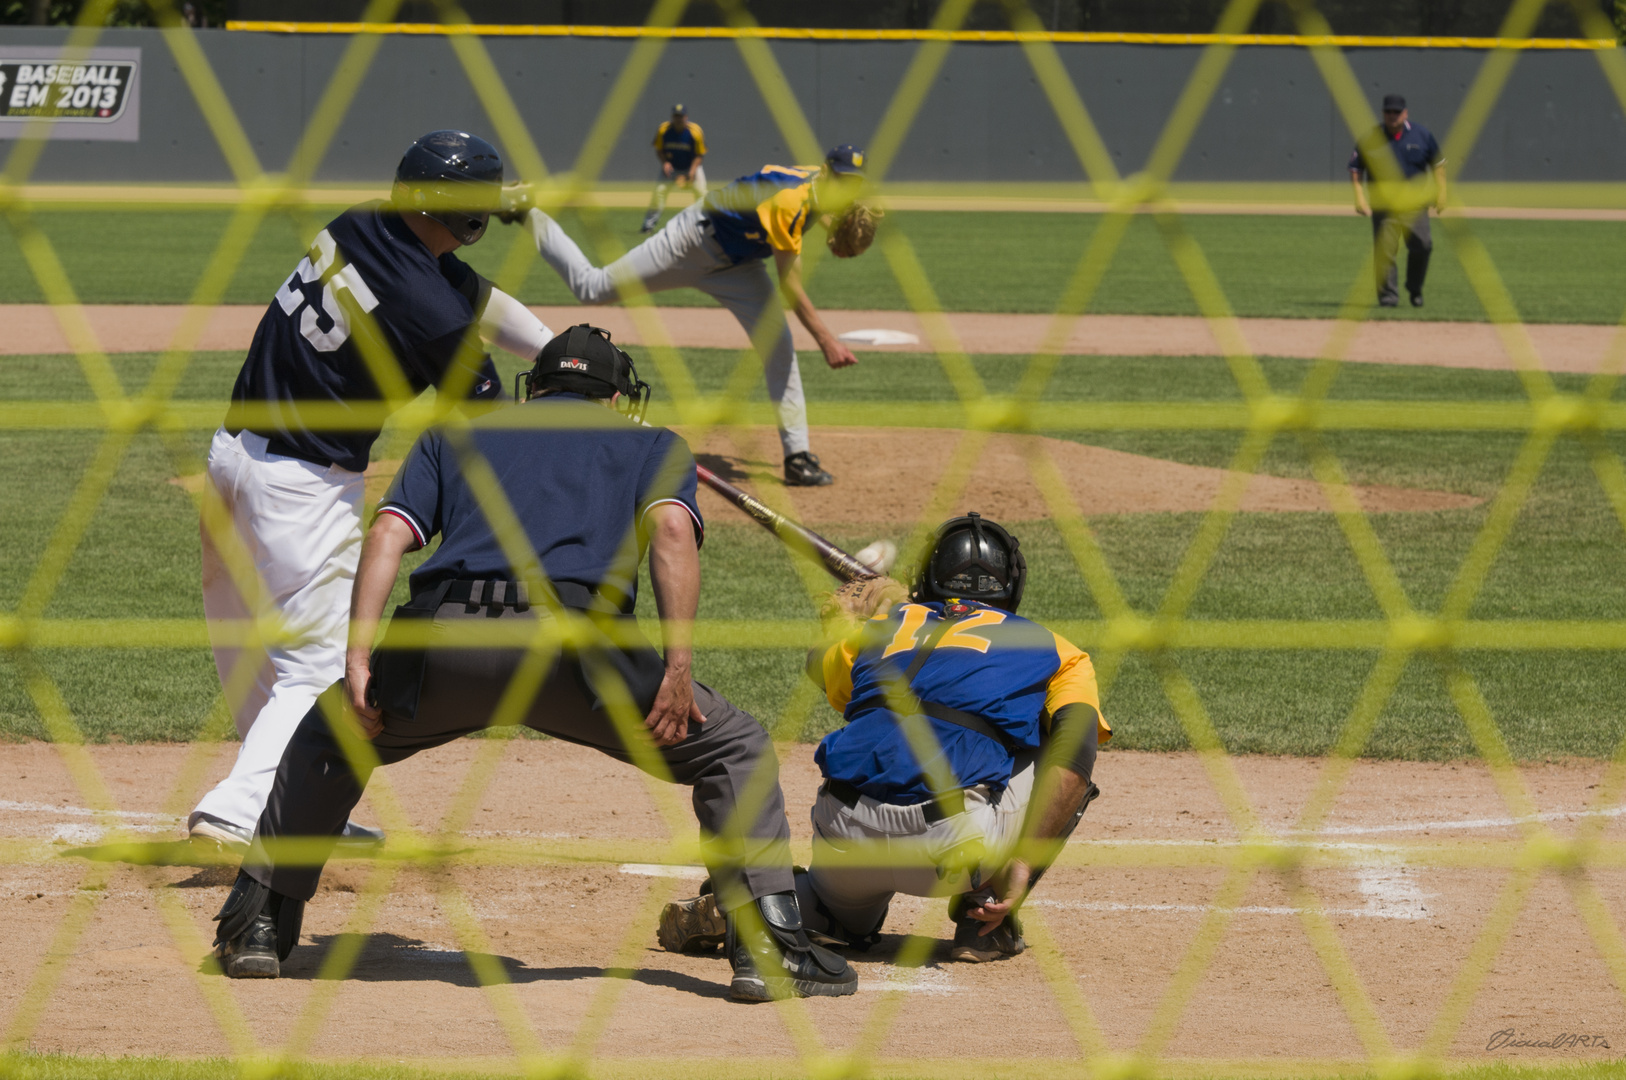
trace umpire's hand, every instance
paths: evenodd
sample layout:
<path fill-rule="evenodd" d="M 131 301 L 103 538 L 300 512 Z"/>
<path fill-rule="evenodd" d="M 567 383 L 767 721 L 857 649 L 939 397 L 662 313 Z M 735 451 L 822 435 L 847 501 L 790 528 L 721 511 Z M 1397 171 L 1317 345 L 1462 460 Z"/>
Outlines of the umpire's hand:
<path fill-rule="evenodd" d="M 687 738 L 690 723 L 700 724 L 705 722 L 705 717 L 694 700 L 692 677 L 688 665 L 668 665 L 653 706 L 645 721 L 657 746 L 664 747 L 676 745 Z"/>
<path fill-rule="evenodd" d="M 346 683 L 351 706 L 364 736 L 370 740 L 378 735 L 383 729 L 381 710 L 367 700 L 371 683 L 370 658 L 364 654 L 358 658 L 353 655 L 347 658 Z"/>

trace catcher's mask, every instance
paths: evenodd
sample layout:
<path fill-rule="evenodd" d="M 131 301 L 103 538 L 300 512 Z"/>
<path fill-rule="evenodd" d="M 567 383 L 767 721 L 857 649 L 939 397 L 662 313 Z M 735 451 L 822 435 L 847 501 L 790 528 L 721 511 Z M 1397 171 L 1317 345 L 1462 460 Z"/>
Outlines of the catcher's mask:
<path fill-rule="evenodd" d="M 463 246 L 475 243 L 484 235 L 489 215 L 500 208 L 504 165 L 498 151 L 486 140 L 462 131 L 444 130 L 429 133 L 412 143 L 399 163 L 395 179 L 399 189 L 395 202 L 399 210 L 417 210 L 444 225 Z"/>
<path fill-rule="evenodd" d="M 998 524 L 984 519 L 974 511 L 964 516 L 948 520 L 936 530 L 918 566 L 912 592 L 914 600 L 926 602 L 960 599 L 973 600 L 1016 613 L 1025 585 L 1026 564 L 1017 539 Z"/>
<path fill-rule="evenodd" d="M 641 423 L 649 401 L 650 386 L 639 378 L 631 357 L 613 344 L 609 331 L 583 323 L 573 326 L 552 338 L 541 350 L 532 369 L 516 375 L 515 401 L 528 400 L 547 390 L 571 392 L 594 398 L 603 398 L 617 392 L 622 395 L 618 408 L 626 415 Z"/>

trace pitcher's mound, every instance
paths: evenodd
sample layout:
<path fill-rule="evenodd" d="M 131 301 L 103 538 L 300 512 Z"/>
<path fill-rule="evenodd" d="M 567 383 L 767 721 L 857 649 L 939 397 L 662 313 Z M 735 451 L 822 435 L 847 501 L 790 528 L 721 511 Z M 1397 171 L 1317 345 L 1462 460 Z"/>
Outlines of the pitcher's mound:
<path fill-rule="evenodd" d="M 801 519 L 812 522 L 913 522 L 922 519 L 950 463 L 972 462 L 967 479 L 947 505 L 935 509 L 942 516 L 974 509 L 994 519 L 1027 520 L 1050 517 L 1054 511 L 1033 477 L 1058 477 L 1075 508 L 1087 515 L 1156 512 L 1200 512 L 1212 508 L 1230 472 L 1038 436 L 991 434 L 979 449 L 976 434 L 950 428 L 815 428 L 813 448 L 837 482 L 828 488 L 777 488 L 788 495 Z M 702 462 L 725 478 L 762 491 L 766 483 L 779 487 L 781 472 L 778 436 L 770 429 L 752 429 L 745 433 L 712 431 L 700 445 L 685 431 Z M 1331 507 L 1319 484 L 1312 480 L 1256 475 L 1249 479 L 1239 509 L 1256 512 L 1329 512 Z M 1353 486 L 1359 505 L 1368 512 L 1431 511 L 1474 507 L 1483 500 L 1458 493 L 1381 486 Z M 735 512 L 702 487 L 702 512 L 709 516 Z"/>

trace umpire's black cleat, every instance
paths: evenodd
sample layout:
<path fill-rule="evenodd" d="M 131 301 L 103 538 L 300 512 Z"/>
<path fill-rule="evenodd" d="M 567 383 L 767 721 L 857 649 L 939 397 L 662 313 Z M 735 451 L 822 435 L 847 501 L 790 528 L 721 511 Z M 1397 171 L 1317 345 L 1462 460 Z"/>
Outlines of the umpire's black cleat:
<path fill-rule="evenodd" d="M 795 893 L 782 893 L 759 898 L 754 904 L 728 916 L 725 949 L 734 970 L 729 994 L 735 1001 L 760 1002 L 810 996 L 846 996 L 857 992 L 857 975 L 842 957 L 809 941 L 804 930 Z"/>
<path fill-rule="evenodd" d="M 1409 293 L 1410 303 L 1412 307 L 1417 308 L 1424 306 L 1424 299 L 1421 291 Z"/>
<path fill-rule="evenodd" d="M 214 917 L 218 924 L 213 953 L 227 976 L 234 978 L 277 978 L 280 973 L 280 961 L 287 959 L 300 935 L 304 902 L 276 893 L 241 870 L 220 912 Z"/>
<path fill-rule="evenodd" d="M 786 486 L 826 486 L 833 483 L 834 477 L 821 467 L 819 458 L 807 451 L 802 451 L 784 458 L 784 474 Z"/>
<path fill-rule="evenodd" d="M 270 915 L 263 912 L 251 919 L 250 925 L 236 937 L 216 944 L 213 955 L 220 963 L 226 975 L 232 978 L 278 978 L 281 971 L 277 950 L 277 927 Z"/>

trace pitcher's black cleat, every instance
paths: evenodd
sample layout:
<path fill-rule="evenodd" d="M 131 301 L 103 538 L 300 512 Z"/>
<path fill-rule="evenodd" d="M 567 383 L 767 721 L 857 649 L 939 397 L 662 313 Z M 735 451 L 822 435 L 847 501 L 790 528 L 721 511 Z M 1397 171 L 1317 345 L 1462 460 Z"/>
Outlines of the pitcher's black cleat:
<path fill-rule="evenodd" d="M 807 451 L 802 451 L 784 458 L 784 476 L 786 486 L 826 486 L 833 483 L 834 477 L 821 467 L 819 458 Z"/>

